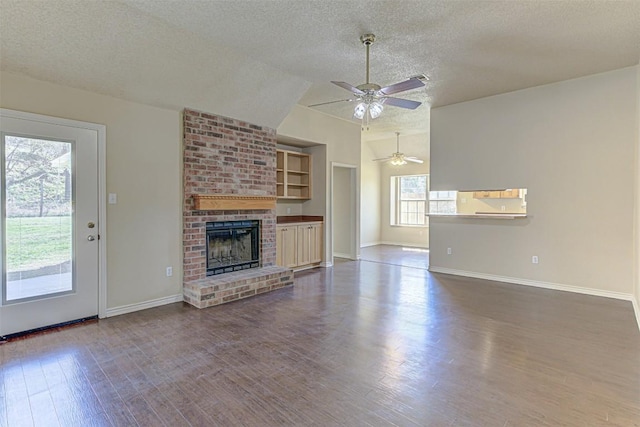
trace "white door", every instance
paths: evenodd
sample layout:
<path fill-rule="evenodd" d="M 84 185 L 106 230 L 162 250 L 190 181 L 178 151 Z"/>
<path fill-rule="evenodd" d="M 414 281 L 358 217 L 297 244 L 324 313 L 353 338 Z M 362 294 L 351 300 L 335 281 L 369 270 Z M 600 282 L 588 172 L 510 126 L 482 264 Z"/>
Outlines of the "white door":
<path fill-rule="evenodd" d="M 98 312 L 99 221 L 98 214 L 98 124 L 92 129 L 70 121 L 3 110 L 0 115 L 0 199 L 0 256 L 2 296 L 0 310 L 0 335 L 7 335 L 96 316 Z"/>

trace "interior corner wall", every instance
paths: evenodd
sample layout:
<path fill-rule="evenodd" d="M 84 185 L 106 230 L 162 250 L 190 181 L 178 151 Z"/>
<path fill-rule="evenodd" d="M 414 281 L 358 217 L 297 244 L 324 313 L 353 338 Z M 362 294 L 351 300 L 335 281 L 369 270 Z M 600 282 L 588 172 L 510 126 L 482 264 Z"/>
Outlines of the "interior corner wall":
<path fill-rule="evenodd" d="M 431 190 L 492 189 L 521 187 L 528 189 L 527 218 L 516 220 L 496 220 L 432 218 L 430 230 L 430 264 L 432 269 L 501 278 L 542 286 L 561 287 L 583 292 L 631 299 L 634 289 L 633 233 L 635 149 L 637 142 L 637 66 L 438 108 L 431 110 Z M 539 264 L 531 264 L 534 255 L 539 257 Z M 452 254 L 447 256 L 447 248 L 452 248 Z"/>
<path fill-rule="evenodd" d="M 636 91 L 637 95 L 636 108 L 636 147 L 635 168 L 636 178 L 635 207 L 634 217 L 635 223 L 635 257 L 634 261 L 635 265 L 635 292 L 634 297 L 635 301 L 634 308 L 639 329 L 640 327 L 640 62 L 637 68 Z"/>
<path fill-rule="evenodd" d="M 381 206 L 380 195 L 381 191 L 380 184 L 380 171 L 381 167 L 380 163 L 373 161 L 376 157 L 373 151 L 368 143 L 362 141 L 361 160 L 361 240 L 360 246 L 363 247 L 380 244 L 380 220 Z"/>
<path fill-rule="evenodd" d="M 380 194 L 381 214 L 380 239 L 382 244 L 387 244 L 408 246 L 425 248 L 429 248 L 429 232 L 430 228 L 426 226 L 399 226 L 391 225 L 391 176 L 430 174 L 430 164 L 429 159 L 424 159 L 424 164 L 417 164 L 411 163 L 400 166 L 394 166 L 388 163 L 384 163 L 381 167 L 380 180 Z"/>
<path fill-rule="evenodd" d="M 0 76 L 1 95 L 0 106 L 4 108 L 106 125 L 106 192 L 117 194 L 117 205 L 107 205 L 107 310 L 157 300 L 170 299 L 182 296 L 181 187 L 181 113 L 41 81 L 16 74 L 2 72 Z M 173 277 L 166 277 L 165 268 L 173 266 Z"/>
<path fill-rule="evenodd" d="M 325 266 L 331 264 L 332 233 L 331 202 L 330 198 L 331 182 L 331 161 L 356 166 L 356 240 L 355 245 L 359 254 L 360 240 L 360 164 L 361 152 L 360 142 L 361 128 L 359 123 L 339 119 L 296 104 L 277 129 L 277 134 L 284 136 L 325 146 L 324 159 L 314 157 L 314 173 L 313 200 L 304 203 L 303 210 L 305 214 L 322 210 L 322 213 L 315 213 L 324 216 L 324 253 L 323 262 Z M 316 182 L 315 175 L 324 177 L 324 182 Z M 320 152 L 320 147 L 312 147 L 311 153 Z M 317 160 L 324 160 L 324 164 L 317 164 Z"/>
<path fill-rule="evenodd" d="M 336 166 L 332 167 L 333 180 L 332 184 L 333 188 L 333 208 L 332 213 L 335 220 L 333 223 L 333 255 L 348 259 L 352 257 L 352 243 L 351 238 L 352 234 L 351 212 L 353 208 L 352 203 L 351 182 L 353 169 Z"/>

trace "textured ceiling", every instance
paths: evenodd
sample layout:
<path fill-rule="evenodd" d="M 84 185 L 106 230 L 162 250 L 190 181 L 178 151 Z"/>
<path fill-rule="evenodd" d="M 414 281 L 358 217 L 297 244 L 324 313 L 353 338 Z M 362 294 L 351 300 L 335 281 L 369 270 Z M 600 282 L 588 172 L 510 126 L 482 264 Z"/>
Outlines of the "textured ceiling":
<path fill-rule="evenodd" d="M 365 51 L 358 37 L 364 33 L 376 33 L 377 39 L 371 49 L 371 81 L 384 86 L 424 72 L 432 79 L 423 88 L 397 95 L 429 104 L 412 111 L 388 106 L 380 119 L 375 120 L 365 138 L 370 140 L 393 139 L 396 129 L 408 135 L 423 133 L 428 129 L 428 105 L 440 106 L 638 64 L 640 57 L 640 1 L 489 1 L 253 0 L 217 1 L 173 0 L 69 1 L 0 0 L 2 70 L 24 73 L 37 78 L 170 108 L 193 107 L 276 127 L 295 102 L 305 105 L 347 98 L 350 94 L 328 82 L 335 79 L 357 85 L 365 81 Z M 314 108 L 318 110 L 350 121 L 353 104 L 345 102 Z"/>

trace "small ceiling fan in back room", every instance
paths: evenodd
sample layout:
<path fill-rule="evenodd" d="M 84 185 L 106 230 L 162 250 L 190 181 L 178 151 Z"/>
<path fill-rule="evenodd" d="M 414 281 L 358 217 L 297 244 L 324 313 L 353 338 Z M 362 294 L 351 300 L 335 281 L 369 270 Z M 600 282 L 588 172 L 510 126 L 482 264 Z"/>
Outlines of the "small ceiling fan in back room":
<path fill-rule="evenodd" d="M 330 81 L 334 84 L 352 93 L 354 98 L 343 99 L 339 100 L 309 105 L 309 107 L 313 107 L 341 102 L 357 102 L 354 111 L 354 117 L 361 120 L 363 129 L 368 128 L 369 120 L 379 117 L 386 105 L 413 110 L 420 106 L 421 102 L 393 97 L 391 95 L 425 86 L 422 80 L 428 80 L 428 77 L 424 75 L 419 75 L 397 83 L 383 87 L 369 81 L 370 68 L 369 63 L 369 52 L 371 44 L 375 41 L 375 34 L 364 34 L 360 38 L 366 49 L 366 79 L 365 83 L 355 86 L 345 82 L 339 81 Z"/>
<path fill-rule="evenodd" d="M 409 162 L 417 163 L 422 164 L 423 160 L 417 158 L 412 156 L 407 156 L 399 151 L 399 138 L 400 132 L 396 132 L 397 146 L 396 151 L 390 156 L 385 158 L 375 159 L 372 161 L 389 161 L 391 165 L 398 166 L 403 165 Z"/>

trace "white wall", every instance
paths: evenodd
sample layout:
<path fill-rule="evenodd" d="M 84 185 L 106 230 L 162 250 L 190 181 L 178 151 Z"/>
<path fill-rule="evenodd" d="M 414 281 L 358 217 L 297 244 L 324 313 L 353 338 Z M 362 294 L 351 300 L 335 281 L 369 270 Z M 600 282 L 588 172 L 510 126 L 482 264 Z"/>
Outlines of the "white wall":
<path fill-rule="evenodd" d="M 181 215 L 182 187 L 181 116 L 180 112 L 157 108 L 57 85 L 3 72 L 0 76 L 2 91 L 0 106 L 4 108 L 106 125 L 106 185 L 108 193 L 117 193 L 118 201 L 117 205 L 107 205 L 107 308 L 111 309 L 123 306 L 182 294 L 182 222 Z M 173 266 L 173 277 L 165 277 L 166 266 Z"/>
<path fill-rule="evenodd" d="M 313 199 L 305 203 L 302 209 L 304 214 L 323 215 L 325 219 L 325 241 L 323 262 L 330 262 L 332 256 L 331 252 L 332 242 L 332 226 L 330 197 L 331 161 L 356 166 L 356 187 L 357 192 L 356 201 L 356 248 L 360 248 L 360 197 L 359 193 L 360 179 L 360 135 L 361 129 L 359 123 L 351 121 L 338 119 L 297 104 L 277 129 L 277 134 L 295 139 L 323 145 L 325 147 L 312 147 L 308 150 L 314 155 L 314 172 Z M 323 182 L 316 182 L 317 176 L 324 178 Z"/>
<path fill-rule="evenodd" d="M 516 279 L 537 285 L 556 284 L 591 293 L 630 298 L 633 291 L 633 208 L 635 147 L 637 143 L 637 66 L 435 109 L 431 111 L 431 183 L 434 190 L 519 187 L 528 189 L 527 219 L 508 221 L 493 220 L 431 219 L 430 240 L 430 262 L 433 270 L 444 269 Z M 534 254 L 541 260 L 536 266 L 530 262 Z M 445 255 L 448 247 L 452 247 L 453 255 Z"/>
<path fill-rule="evenodd" d="M 361 247 L 375 245 L 380 243 L 380 222 L 381 204 L 380 197 L 381 189 L 380 172 L 381 166 L 379 162 L 372 162 L 377 157 L 367 142 L 362 142 L 361 147 L 361 210 Z"/>
<path fill-rule="evenodd" d="M 409 163 L 401 166 L 394 166 L 388 163 L 384 163 L 381 168 L 380 178 L 381 178 L 380 186 L 381 194 L 380 198 L 381 210 L 380 241 L 384 244 L 390 244 L 429 248 L 429 227 L 411 226 L 399 226 L 391 225 L 391 176 L 429 174 L 429 159 L 424 159 L 424 164 Z"/>

